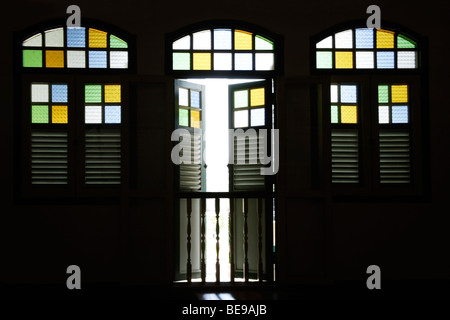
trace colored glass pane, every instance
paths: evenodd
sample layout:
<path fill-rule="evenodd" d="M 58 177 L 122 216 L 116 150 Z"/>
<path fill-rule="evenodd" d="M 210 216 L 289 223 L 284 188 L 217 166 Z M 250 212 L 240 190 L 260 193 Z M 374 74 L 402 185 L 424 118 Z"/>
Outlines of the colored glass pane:
<path fill-rule="evenodd" d="M 234 94 L 234 107 L 237 108 L 248 107 L 248 90 L 241 90 L 239 91 L 235 91 Z"/>
<path fill-rule="evenodd" d="M 67 53 L 67 67 L 70 68 L 85 68 L 86 66 L 86 56 L 85 51 L 76 51 L 68 50 Z"/>
<path fill-rule="evenodd" d="M 188 36 L 186 36 L 173 42 L 173 49 L 178 50 L 188 50 L 191 48 L 190 39 L 191 38 L 188 34 Z"/>
<path fill-rule="evenodd" d="M 338 123 L 339 119 L 338 110 L 338 106 L 336 105 L 332 105 L 331 108 L 331 123 Z"/>
<path fill-rule="evenodd" d="M 84 48 L 86 45 L 86 35 L 85 28 L 81 27 L 77 28 L 76 28 L 71 27 L 67 28 L 67 47 L 71 47 Z"/>
<path fill-rule="evenodd" d="M 191 110 L 191 127 L 196 128 L 200 128 L 201 126 L 200 115 L 200 111 Z"/>
<path fill-rule="evenodd" d="M 353 52 L 343 52 L 337 51 L 339 52 L 335 52 L 336 68 L 339 69 L 346 69 L 353 68 Z"/>
<path fill-rule="evenodd" d="M 68 91 L 68 86 L 64 84 L 53 84 L 51 87 L 52 98 L 52 102 L 63 102 L 67 103 L 68 101 L 67 97 Z"/>
<path fill-rule="evenodd" d="M 235 30 L 235 37 L 234 42 L 235 50 L 252 50 L 253 48 L 252 37 L 252 33 L 240 30 Z"/>
<path fill-rule="evenodd" d="M 353 30 L 347 30 L 345 31 L 339 32 L 335 34 L 335 48 L 349 48 L 347 49 L 353 48 Z"/>
<path fill-rule="evenodd" d="M 89 30 L 89 48 L 106 48 L 107 46 L 107 33 L 102 31 L 91 28 Z"/>
<path fill-rule="evenodd" d="M 379 124 L 386 124 L 390 122 L 389 117 L 389 106 L 379 106 L 378 109 L 378 114 Z"/>
<path fill-rule="evenodd" d="M 232 68 L 232 54 L 230 53 L 214 53 L 214 70 L 231 70 Z"/>
<path fill-rule="evenodd" d="M 182 106 L 189 106 L 189 90 L 184 88 L 179 88 L 179 105 Z"/>
<path fill-rule="evenodd" d="M 49 122 L 49 118 L 48 107 L 47 105 L 32 105 L 31 114 L 31 122 L 34 123 L 47 123 Z"/>
<path fill-rule="evenodd" d="M 211 53 L 194 53 L 193 56 L 193 70 L 211 70 Z"/>
<path fill-rule="evenodd" d="M 377 68 L 384 69 L 393 69 L 394 67 L 394 52 L 390 51 L 381 51 L 376 53 L 377 57 Z"/>
<path fill-rule="evenodd" d="M 114 103 L 121 102 L 121 86 L 119 85 L 105 85 L 104 88 L 105 99 L 105 103 Z"/>
<path fill-rule="evenodd" d="M 190 106 L 196 108 L 200 108 L 200 93 L 199 91 L 191 90 L 190 93 L 191 94 L 190 99 Z"/>
<path fill-rule="evenodd" d="M 265 89 L 263 88 L 259 88 L 255 89 L 251 89 L 250 92 L 250 104 L 252 107 L 255 106 L 260 106 L 265 104 Z"/>
<path fill-rule="evenodd" d="M 64 66 L 64 51 L 60 50 L 47 50 L 46 53 L 46 67 L 51 68 L 63 68 Z"/>
<path fill-rule="evenodd" d="M 257 108 L 259 109 L 254 109 L 250 110 L 250 120 L 251 126 L 261 126 L 265 125 L 265 109 L 263 108 Z"/>
<path fill-rule="evenodd" d="M 89 51 L 89 68 L 107 68 L 107 52 L 105 51 Z"/>
<path fill-rule="evenodd" d="M 378 88 L 378 102 L 381 103 L 388 103 L 389 101 L 389 89 L 388 85 L 379 85 Z"/>
<path fill-rule="evenodd" d="M 179 125 L 182 126 L 189 126 L 189 111 L 185 109 L 179 109 Z"/>
<path fill-rule="evenodd" d="M 333 46 L 333 37 L 331 36 L 328 37 L 322 40 L 316 44 L 316 48 L 320 48 L 331 49 Z"/>
<path fill-rule="evenodd" d="M 355 85 L 341 85 L 340 88 L 341 92 L 340 93 L 340 102 L 345 103 L 356 103 L 357 101 L 357 86 Z"/>
<path fill-rule="evenodd" d="M 408 106 L 392 106 L 392 123 L 408 123 Z"/>
<path fill-rule="evenodd" d="M 330 88 L 330 94 L 331 102 L 336 103 L 338 102 L 338 85 L 331 85 Z"/>
<path fill-rule="evenodd" d="M 407 103 L 408 101 L 408 86 L 406 85 L 392 85 L 391 88 L 391 99 L 392 103 Z"/>
<path fill-rule="evenodd" d="M 110 54 L 110 68 L 120 69 L 124 69 L 128 67 L 128 52 L 126 51 L 111 51 Z"/>
<path fill-rule="evenodd" d="M 34 102 L 49 102 L 49 85 L 47 84 L 32 84 L 31 87 L 31 101 Z"/>
<path fill-rule="evenodd" d="M 259 35 L 256 35 L 255 38 L 255 49 L 258 50 L 273 50 L 274 48 L 274 43 L 266 38 L 263 37 Z"/>
<path fill-rule="evenodd" d="M 203 30 L 205 31 L 200 31 L 193 34 L 193 49 L 196 50 L 210 50 L 211 48 L 211 31 L 209 30 Z"/>
<path fill-rule="evenodd" d="M 48 47 L 63 47 L 64 45 L 64 29 L 62 28 L 58 28 L 46 31 L 45 32 L 45 46 Z"/>
<path fill-rule="evenodd" d="M 114 35 L 110 35 L 110 48 L 128 48 L 127 42 L 126 42 L 118 37 Z"/>
<path fill-rule="evenodd" d="M 341 123 L 356 124 L 357 122 L 357 107 L 355 106 L 341 106 Z"/>
<path fill-rule="evenodd" d="M 255 56 L 255 69 L 258 70 L 274 70 L 274 54 L 272 53 L 256 53 Z"/>
<path fill-rule="evenodd" d="M 190 70 L 190 64 L 191 66 L 190 59 L 190 53 L 180 53 L 176 52 L 174 53 L 173 54 L 173 70 Z"/>
<path fill-rule="evenodd" d="M 373 29 L 361 28 L 363 29 L 356 29 L 355 31 L 356 45 L 355 43 L 356 48 L 374 48 L 374 42 Z"/>
<path fill-rule="evenodd" d="M 68 123 L 68 107 L 64 105 L 53 105 L 52 108 L 52 123 L 55 123 L 64 124 Z"/>
<path fill-rule="evenodd" d="M 359 69 L 373 69 L 374 67 L 374 53 L 372 52 L 363 51 L 359 52 L 357 50 L 356 55 L 356 68 Z"/>
<path fill-rule="evenodd" d="M 119 105 L 106 105 L 105 108 L 104 113 L 105 111 L 105 123 L 110 124 L 120 124 L 121 122 L 121 106 Z"/>
<path fill-rule="evenodd" d="M 332 56 L 332 52 L 330 51 L 327 51 L 323 52 L 317 52 L 316 55 L 316 64 L 318 69 L 330 69 L 333 67 Z"/>
<path fill-rule="evenodd" d="M 215 29 L 214 32 L 214 49 L 217 50 L 231 50 L 232 48 L 232 31 L 229 29 Z"/>
<path fill-rule="evenodd" d="M 234 127 L 237 128 L 244 127 L 248 127 L 248 111 L 246 110 L 241 110 L 239 111 L 235 111 L 234 114 Z"/>
<path fill-rule="evenodd" d="M 85 85 L 85 102 L 88 103 L 97 103 L 102 102 L 102 86 L 100 85 Z"/>
<path fill-rule="evenodd" d="M 42 50 L 23 50 L 23 67 L 42 67 Z"/>
<path fill-rule="evenodd" d="M 377 48 L 394 48 L 394 32 L 391 31 L 378 29 L 377 32 L 376 38 L 377 42 Z"/>
<path fill-rule="evenodd" d="M 416 48 L 416 44 L 414 41 L 407 37 L 403 35 L 398 35 L 397 38 L 397 48 Z"/>
<path fill-rule="evenodd" d="M 102 107 L 100 106 L 85 106 L 85 123 L 88 124 L 98 124 L 102 123 Z"/>
<path fill-rule="evenodd" d="M 416 60 L 416 52 L 414 51 L 400 51 L 398 52 L 397 53 L 397 67 L 400 69 L 412 69 L 417 67 Z"/>
<path fill-rule="evenodd" d="M 252 70 L 253 68 L 253 55 L 250 53 L 236 53 L 235 56 L 235 70 L 243 70 L 241 71 L 248 70 Z"/>
<path fill-rule="evenodd" d="M 42 45 L 42 36 L 41 32 L 30 37 L 24 41 L 22 45 L 26 47 L 41 47 Z"/>

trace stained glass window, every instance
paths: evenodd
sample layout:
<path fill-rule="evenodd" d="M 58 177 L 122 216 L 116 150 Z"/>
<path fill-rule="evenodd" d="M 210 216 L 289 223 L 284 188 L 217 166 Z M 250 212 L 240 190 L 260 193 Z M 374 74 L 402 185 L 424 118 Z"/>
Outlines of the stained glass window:
<path fill-rule="evenodd" d="M 22 65 L 27 68 L 93 68 L 128 69 L 128 46 L 127 42 L 119 37 L 108 32 L 92 28 L 82 27 L 61 27 L 48 30 L 35 34 L 24 40 L 22 44 L 23 48 L 22 53 L 23 60 Z"/>
<path fill-rule="evenodd" d="M 331 105 L 330 109 L 331 121 L 332 124 L 358 124 L 358 86 L 353 84 L 332 84 L 330 89 Z"/>
<path fill-rule="evenodd" d="M 202 116 L 202 93 L 203 92 L 188 88 L 180 87 L 178 89 L 178 97 L 177 101 L 178 109 L 178 125 L 181 126 L 196 128 L 201 128 Z"/>
<path fill-rule="evenodd" d="M 378 124 L 405 124 L 409 123 L 409 109 L 408 104 L 409 100 L 408 95 L 408 85 L 404 84 L 378 84 Z"/>
<path fill-rule="evenodd" d="M 244 89 L 233 91 L 234 125 L 235 128 L 240 128 L 252 126 L 264 126 L 266 122 L 265 119 L 265 111 L 264 107 L 266 103 L 265 99 L 265 87 L 259 88 Z"/>
<path fill-rule="evenodd" d="M 31 83 L 31 124 L 67 124 L 69 120 L 68 113 L 68 84 L 58 83 Z"/>
<path fill-rule="evenodd" d="M 356 28 L 338 32 L 321 40 L 316 43 L 316 54 L 315 61 L 317 69 L 415 69 L 419 67 L 418 63 L 417 42 L 405 35 L 394 31 L 381 29 Z"/>
<path fill-rule="evenodd" d="M 85 124 L 121 124 L 121 84 L 87 84 L 84 86 L 85 118 Z"/>
<path fill-rule="evenodd" d="M 274 41 L 264 36 L 245 30 L 229 28 L 219 28 L 215 29 L 208 29 L 195 32 L 177 39 L 172 44 L 172 70 L 225 71 L 268 71 L 275 70 L 275 45 Z"/>

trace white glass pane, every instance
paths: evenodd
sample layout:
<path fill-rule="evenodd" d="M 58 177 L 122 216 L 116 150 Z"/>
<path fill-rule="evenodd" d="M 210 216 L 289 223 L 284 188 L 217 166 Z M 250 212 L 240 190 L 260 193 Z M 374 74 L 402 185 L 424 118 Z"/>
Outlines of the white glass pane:
<path fill-rule="evenodd" d="M 363 51 L 365 52 L 356 52 L 356 68 L 359 69 L 373 69 L 374 67 L 374 53 L 372 52 L 367 52 Z"/>
<path fill-rule="evenodd" d="M 64 45 L 64 32 L 63 28 L 56 28 L 58 29 L 54 29 L 46 31 L 45 32 L 45 43 L 46 47 L 63 47 Z"/>
<path fill-rule="evenodd" d="M 250 117 L 251 115 L 251 126 L 261 126 L 265 125 L 265 109 L 263 108 L 259 108 L 261 109 L 252 109 L 251 112 Z"/>
<path fill-rule="evenodd" d="M 179 105 L 184 106 L 189 106 L 189 90 L 184 88 L 179 88 Z"/>
<path fill-rule="evenodd" d="M 255 69 L 258 70 L 274 70 L 274 54 L 272 53 L 258 53 L 256 54 L 255 55 Z"/>
<path fill-rule="evenodd" d="M 234 127 L 237 128 L 244 127 L 248 127 L 248 111 L 246 110 L 242 110 L 240 111 L 235 111 L 234 114 Z"/>
<path fill-rule="evenodd" d="M 214 49 L 219 50 L 231 50 L 232 48 L 232 34 L 231 30 L 227 29 L 217 29 L 215 30 L 214 31 Z"/>
<path fill-rule="evenodd" d="M 316 48 L 332 48 L 332 36 L 330 36 L 322 40 L 316 44 Z"/>
<path fill-rule="evenodd" d="M 389 107 L 387 106 L 379 106 L 378 110 L 379 112 L 379 123 L 381 124 L 385 124 L 389 123 Z"/>
<path fill-rule="evenodd" d="M 74 51 L 68 50 L 67 53 L 67 67 L 70 68 L 85 68 L 86 66 L 86 58 L 85 51 Z"/>
<path fill-rule="evenodd" d="M 332 103 L 337 103 L 338 101 L 338 86 L 336 85 L 331 85 L 330 96 L 330 98 Z"/>
<path fill-rule="evenodd" d="M 203 31 L 197 32 L 193 34 L 193 49 L 198 50 L 210 50 L 211 48 L 211 32 L 210 30 L 207 30 Z"/>
<path fill-rule="evenodd" d="M 215 53 L 214 56 L 214 70 L 232 70 L 232 54 L 230 53 Z"/>
<path fill-rule="evenodd" d="M 173 49 L 189 50 L 190 48 L 190 36 L 188 35 L 178 40 L 173 42 Z"/>
<path fill-rule="evenodd" d="M 38 47 L 42 46 L 42 35 L 43 34 L 39 33 L 27 39 L 23 42 L 23 46 L 33 46 Z"/>
<path fill-rule="evenodd" d="M 403 69 L 413 69 L 417 67 L 416 60 L 416 52 L 414 51 L 400 51 L 396 54 L 398 54 L 397 65 L 398 68 Z"/>
<path fill-rule="evenodd" d="M 347 30 L 335 34 L 335 47 L 338 48 L 353 48 L 353 31 L 351 30 Z"/>
<path fill-rule="evenodd" d="M 235 56 L 235 70 L 252 70 L 253 68 L 253 55 L 250 53 L 236 53 Z"/>
<path fill-rule="evenodd" d="M 85 123 L 90 124 L 95 124 L 102 123 L 102 107 L 100 106 L 85 106 Z"/>
<path fill-rule="evenodd" d="M 119 68 L 124 69 L 128 68 L 128 52 L 126 51 L 111 51 L 110 54 L 110 68 Z"/>
<path fill-rule="evenodd" d="M 31 98 L 32 102 L 49 102 L 49 88 L 48 84 L 32 84 L 31 89 L 32 87 Z"/>

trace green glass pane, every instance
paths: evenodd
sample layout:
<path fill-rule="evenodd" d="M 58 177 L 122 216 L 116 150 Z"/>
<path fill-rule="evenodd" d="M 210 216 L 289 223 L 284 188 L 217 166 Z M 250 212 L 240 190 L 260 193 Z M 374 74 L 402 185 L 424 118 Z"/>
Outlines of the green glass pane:
<path fill-rule="evenodd" d="M 237 108 L 248 107 L 248 90 L 242 90 L 240 91 L 235 91 L 234 94 L 234 107 Z"/>
<path fill-rule="evenodd" d="M 179 109 L 179 126 L 189 126 L 189 111 L 185 109 Z"/>
<path fill-rule="evenodd" d="M 23 67 L 37 67 L 41 68 L 42 66 L 42 50 L 23 50 Z"/>
<path fill-rule="evenodd" d="M 336 105 L 332 105 L 331 108 L 331 123 L 338 123 L 338 118 L 339 120 L 338 114 L 339 114 L 338 110 L 338 106 Z"/>
<path fill-rule="evenodd" d="M 378 102 L 381 103 L 389 103 L 389 90 L 388 85 L 379 85 L 378 88 Z"/>
<path fill-rule="evenodd" d="M 333 67 L 332 60 L 332 52 L 330 51 L 326 51 L 322 52 L 317 52 L 316 55 L 316 64 L 318 69 L 330 69 Z"/>
<path fill-rule="evenodd" d="M 177 52 L 173 53 L 173 70 L 190 70 L 190 53 L 184 53 Z"/>
<path fill-rule="evenodd" d="M 110 48 L 128 48 L 128 46 L 126 42 L 119 38 L 113 35 L 110 35 Z"/>
<path fill-rule="evenodd" d="M 85 102 L 88 103 L 101 103 L 102 101 L 102 86 L 100 85 L 85 85 Z"/>
<path fill-rule="evenodd" d="M 407 37 L 402 35 L 398 35 L 397 38 L 397 48 L 416 48 L 416 43 Z"/>
<path fill-rule="evenodd" d="M 255 49 L 258 50 L 273 50 L 274 45 L 273 42 L 261 36 L 257 35 L 256 34 L 255 41 Z"/>
<path fill-rule="evenodd" d="M 48 106 L 46 105 L 32 105 L 31 116 L 31 122 L 34 123 L 49 123 L 49 117 Z"/>

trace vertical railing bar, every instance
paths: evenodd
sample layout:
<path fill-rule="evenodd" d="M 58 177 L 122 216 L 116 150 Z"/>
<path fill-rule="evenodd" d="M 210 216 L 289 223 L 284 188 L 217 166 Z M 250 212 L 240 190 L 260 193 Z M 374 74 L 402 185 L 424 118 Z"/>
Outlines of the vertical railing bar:
<path fill-rule="evenodd" d="M 192 204 L 192 200 L 191 198 L 187 198 L 187 247 L 187 281 L 190 283 L 192 280 L 192 273 L 191 254 L 191 222 Z"/>
<path fill-rule="evenodd" d="M 206 199 L 202 197 L 200 203 L 201 225 L 200 245 L 201 257 L 201 279 L 202 283 L 206 283 L 206 272 L 205 251 L 205 221 L 206 203 Z"/>
<path fill-rule="evenodd" d="M 262 198 L 258 198 L 257 206 L 258 216 L 258 278 L 259 282 L 263 282 L 263 271 L 262 252 L 263 248 L 262 241 L 262 210 L 263 206 L 262 202 Z"/>
<path fill-rule="evenodd" d="M 249 282 L 249 274 L 248 253 L 248 198 L 244 198 L 243 201 L 243 237 L 244 243 L 243 241 L 244 257 L 244 278 L 245 282 Z"/>
<path fill-rule="evenodd" d="M 234 203 L 235 199 L 231 198 L 229 198 L 229 251 L 230 271 L 230 279 L 231 283 L 234 283 L 234 273 L 235 269 L 234 262 Z"/>
<path fill-rule="evenodd" d="M 219 283 L 220 281 L 220 257 L 219 259 L 220 246 L 219 242 L 220 238 L 219 234 L 220 234 L 219 216 L 220 214 L 220 198 L 216 198 L 215 201 L 216 221 L 216 282 Z"/>

